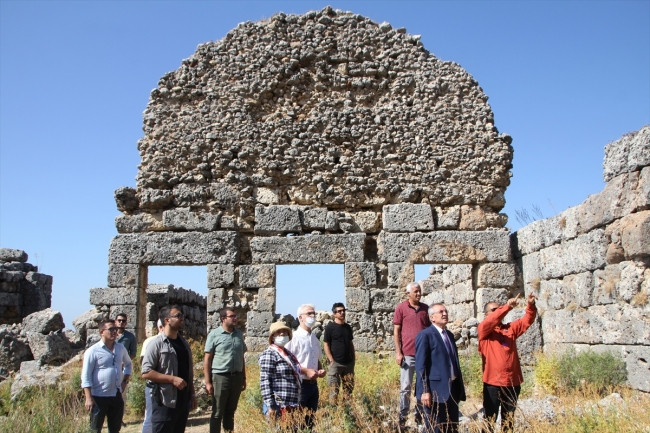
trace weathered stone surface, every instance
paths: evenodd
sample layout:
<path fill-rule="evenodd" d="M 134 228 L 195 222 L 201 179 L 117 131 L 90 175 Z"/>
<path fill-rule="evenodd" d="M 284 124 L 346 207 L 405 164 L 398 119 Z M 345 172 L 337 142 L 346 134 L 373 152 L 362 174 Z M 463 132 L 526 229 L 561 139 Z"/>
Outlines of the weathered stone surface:
<path fill-rule="evenodd" d="M 643 167 L 650 166 L 650 126 L 645 126 L 640 130 L 633 133 L 627 134 L 621 138 L 609 144 L 605 148 L 605 156 L 603 164 L 603 177 L 606 182 L 610 182 L 613 178 L 622 174 L 639 170 Z"/>
<path fill-rule="evenodd" d="M 81 315 L 74 319 L 72 323 L 78 335 L 80 340 L 86 341 L 88 337 L 88 329 L 98 329 L 98 326 L 101 321 L 108 317 L 108 313 L 95 308 L 92 308 Z"/>
<path fill-rule="evenodd" d="M 624 355 L 628 377 L 628 381 L 633 388 L 646 392 L 650 392 L 650 366 L 648 362 L 650 358 L 650 348 L 647 344 L 643 346 L 623 346 L 622 350 Z"/>
<path fill-rule="evenodd" d="M 484 230 L 489 227 L 486 212 L 481 207 L 464 205 L 460 208 L 460 215 L 459 230 L 470 230 L 477 231 Z"/>
<path fill-rule="evenodd" d="M 9 326 L 5 325 L 0 325 L 0 368 L 10 372 L 18 371 L 22 362 L 34 359 L 26 336 L 23 334 L 20 326 L 18 325 Z"/>
<path fill-rule="evenodd" d="M 211 264 L 207 266 L 207 284 L 208 288 L 216 288 L 227 287 L 234 283 L 235 279 L 235 266 L 231 264 Z"/>
<path fill-rule="evenodd" d="M 377 271 L 374 263 L 366 262 L 349 262 L 345 264 L 345 287 L 354 287 L 367 288 L 376 286 L 377 282 Z"/>
<path fill-rule="evenodd" d="M 61 331 L 65 325 L 61 313 L 52 309 L 48 308 L 28 315 L 22 322 L 23 331 L 28 332 L 32 332 L 46 334 L 53 332 Z"/>
<path fill-rule="evenodd" d="M 438 230 L 453 230 L 457 229 L 460 221 L 460 206 L 453 206 L 448 208 L 436 207 L 435 210 L 435 225 Z"/>
<path fill-rule="evenodd" d="M 115 218 L 115 223 L 118 233 L 138 233 L 152 231 L 158 231 L 163 230 L 163 224 L 158 216 L 147 213 L 138 213 L 136 214 L 126 214 L 120 215 Z"/>
<path fill-rule="evenodd" d="M 357 262 L 363 261 L 363 250 L 365 238 L 365 234 L 350 234 L 346 235 L 323 235 L 263 238 L 265 237 L 257 237 L 251 240 L 251 247 L 253 263 L 299 264 L 320 263 L 334 263 Z"/>
<path fill-rule="evenodd" d="M 510 258 L 510 249 L 508 233 L 504 231 L 464 232 L 441 231 L 429 233 L 390 233 L 382 232 L 378 237 L 378 251 L 380 259 L 390 262 L 433 263 L 448 263 L 497 262 L 507 262 Z"/>
<path fill-rule="evenodd" d="M 178 231 L 190 231 L 209 232 L 217 229 L 222 213 L 194 212 L 187 208 L 177 208 L 164 211 L 162 215 L 162 222 L 165 230 Z"/>
<path fill-rule="evenodd" d="M 622 219 L 621 242 L 624 253 L 626 259 L 632 259 L 650 256 L 650 210 L 634 214 Z"/>
<path fill-rule="evenodd" d="M 237 236 L 234 232 L 221 231 L 208 233 L 190 232 L 172 232 L 117 235 L 112 241 L 109 252 L 109 263 L 139 264 L 148 265 L 203 265 L 217 263 L 235 263 L 238 257 Z"/>
<path fill-rule="evenodd" d="M 405 263 L 399 262 L 397 263 L 388 263 L 388 287 L 395 287 L 404 288 L 408 283 L 414 281 L 415 276 L 414 269 L 413 265 Z"/>
<path fill-rule="evenodd" d="M 572 240 L 565 242 L 560 245 L 555 245 L 544 249 L 525 257 L 529 257 L 537 254 L 539 262 L 539 272 L 538 277 L 545 279 L 556 278 L 569 274 L 574 274 L 587 271 L 592 271 L 605 265 L 605 259 L 608 243 L 604 231 L 599 229 L 580 236 Z M 526 275 L 526 281 L 530 281 L 531 275 Z"/>
<path fill-rule="evenodd" d="M 405 296 L 403 295 L 402 291 L 393 289 L 374 289 L 370 291 L 370 308 L 373 312 L 384 311 L 394 311 L 397 304 L 405 300 Z"/>
<path fill-rule="evenodd" d="M 257 306 L 256 310 L 261 311 L 275 311 L 276 305 L 276 291 L 275 287 L 263 287 L 258 290 Z"/>
<path fill-rule="evenodd" d="M 73 353 L 71 343 L 67 338 L 65 334 L 61 332 L 52 332 L 46 335 L 39 332 L 27 332 L 27 336 L 29 343 L 30 349 L 34 357 L 34 361 L 39 361 L 41 365 L 48 364 L 58 365 L 70 359 Z"/>
<path fill-rule="evenodd" d="M 650 338 L 650 322 L 649 313 L 625 304 L 596 305 L 585 310 L 570 311 L 566 310 L 549 310 L 544 313 L 542 324 L 542 330 L 546 344 L 552 341 L 572 343 L 598 344 L 646 345 Z"/>
<path fill-rule="evenodd" d="M 123 264 L 111 263 L 109 265 L 107 281 L 109 287 L 127 287 L 136 288 L 141 285 L 144 275 L 144 271 L 140 265 L 136 264 Z"/>
<path fill-rule="evenodd" d="M 26 252 L 22 250 L 6 248 L 0 248 L 0 261 L 7 262 L 15 262 L 26 263 L 28 259 L 28 256 Z"/>
<path fill-rule="evenodd" d="M 257 311 L 248 311 L 246 316 L 247 330 L 247 336 L 252 337 L 263 337 L 267 338 L 267 342 L 265 346 L 268 346 L 268 335 L 270 327 L 274 320 L 273 313 L 267 311 L 263 312 Z"/>
<path fill-rule="evenodd" d="M 368 311 L 370 307 L 370 290 L 361 288 L 351 287 L 346 287 L 345 292 L 346 296 L 345 303 L 346 309 L 358 312 L 364 311 Z"/>
<path fill-rule="evenodd" d="M 260 235 L 268 235 L 292 233 L 302 233 L 302 226 L 300 218 L 299 209 L 294 206 L 272 205 L 265 207 L 259 204 L 255 209 L 255 224 L 254 233 Z"/>
<path fill-rule="evenodd" d="M 506 303 L 508 299 L 508 290 L 501 288 L 492 288 L 486 287 L 484 288 L 478 288 L 476 291 L 476 296 L 477 316 L 482 320 L 485 315 L 485 308 L 487 304 L 491 302 L 495 302 L 501 305 Z"/>
<path fill-rule="evenodd" d="M 354 220 L 358 227 L 360 232 L 369 233 L 378 233 L 380 230 L 380 223 L 381 221 L 380 214 L 376 212 L 365 211 L 355 213 L 353 216 Z"/>
<path fill-rule="evenodd" d="M 25 390 L 31 388 L 40 388 L 50 386 L 55 386 L 62 377 L 64 373 L 62 367 L 53 367 L 41 366 L 38 360 L 23 362 L 20 367 L 20 373 L 16 375 L 11 386 L 11 400 L 17 400 Z"/>
<path fill-rule="evenodd" d="M 504 287 L 509 288 L 514 286 L 516 281 L 515 265 L 510 263 L 488 263 L 479 265 L 478 272 L 478 281 L 477 283 L 479 287 Z"/>
<path fill-rule="evenodd" d="M 325 208 L 305 208 L 302 212 L 302 218 L 305 230 L 325 230 L 327 223 L 328 210 Z"/>
<path fill-rule="evenodd" d="M 122 212 L 131 212 L 136 210 L 139 206 L 136 189 L 129 187 L 118 187 L 114 192 L 114 197 L 116 204 L 118 210 Z"/>
<path fill-rule="evenodd" d="M 241 265 L 239 268 L 239 284 L 241 288 L 250 288 L 273 287 L 275 286 L 276 272 L 275 265 Z"/>
<path fill-rule="evenodd" d="M 126 304 L 137 304 L 138 290 L 131 287 L 122 287 L 120 288 L 91 288 L 89 302 L 94 305 L 99 306 L 103 305 Z"/>
<path fill-rule="evenodd" d="M 383 213 L 382 217 L 383 225 L 383 229 L 390 232 L 404 232 L 427 231 L 435 229 L 431 206 L 427 204 L 419 204 L 405 203 L 396 205 L 388 205 L 383 207 Z"/>
<path fill-rule="evenodd" d="M 224 307 L 225 290 L 222 288 L 212 288 L 208 290 L 207 301 L 207 310 L 208 314 L 215 312 Z"/>

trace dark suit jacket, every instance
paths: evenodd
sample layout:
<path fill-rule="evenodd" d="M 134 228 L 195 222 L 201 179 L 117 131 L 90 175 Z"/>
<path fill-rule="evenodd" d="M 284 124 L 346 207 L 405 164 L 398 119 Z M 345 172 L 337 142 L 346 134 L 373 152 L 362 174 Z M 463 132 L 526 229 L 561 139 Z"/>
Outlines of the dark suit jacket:
<path fill-rule="evenodd" d="M 416 339 L 416 397 L 420 401 L 422 393 L 431 392 L 433 402 L 444 403 L 452 396 L 457 401 L 464 401 L 466 398 L 462 376 L 459 367 L 459 376 L 451 383 L 451 370 L 448 354 L 443 340 L 436 327 L 432 325 L 417 334 Z M 453 335 L 448 330 L 444 330 L 453 346 L 454 355 L 458 364 L 458 354 Z"/>

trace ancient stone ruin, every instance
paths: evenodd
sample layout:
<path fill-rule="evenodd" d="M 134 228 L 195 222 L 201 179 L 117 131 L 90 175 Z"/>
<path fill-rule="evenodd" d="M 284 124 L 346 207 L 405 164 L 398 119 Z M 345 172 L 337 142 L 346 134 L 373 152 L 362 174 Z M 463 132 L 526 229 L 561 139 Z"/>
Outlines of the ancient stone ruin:
<path fill-rule="evenodd" d="M 5 248 L 0 248 L 0 324 L 7 324 L 20 323 L 26 316 L 51 306 L 52 283 L 52 276 L 38 272 L 38 267 L 27 262 L 28 256 L 26 252 L 21 250 Z"/>
<path fill-rule="evenodd" d="M 118 234 L 110 245 L 108 286 L 92 293 L 114 303 L 105 307 L 126 311 L 140 339 L 152 325 L 147 306 L 148 269 L 153 266 L 207 266 L 207 328 L 217 325 L 216 311 L 224 305 L 236 307 L 250 351 L 264 348 L 268 328 L 275 316 L 276 266 L 290 264 L 343 264 L 348 321 L 355 327 L 355 346 L 362 351 L 392 350 L 392 314 L 406 283 L 414 279 L 414 265 L 431 265 L 431 275 L 424 283 L 428 301 L 444 300 L 455 320 L 453 330 L 462 345 L 475 343 L 476 325 L 488 300 L 503 300 L 522 289 L 540 291 L 542 316 L 521 344 L 528 360 L 535 349 L 551 350 L 565 342 L 618 350 L 626 357 L 632 386 L 649 391 L 647 362 L 650 339 L 648 312 L 648 218 L 648 129 L 623 139 L 607 157 L 606 172 L 611 181 L 604 192 L 554 218 L 538 222 L 511 235 L 505 227 L 508 218 L 501 213 L 512 161 L 511 138 L 497 131 L 487 99 L 476 81 L 457 64 L 438 60 L 422 46 L 418 37 L 354 14 L 327 8 L 302 15 L 278 14 L 263 22 L 243 23 L 219 41 L 204 44 L 176 70 L 162 77 L 144 113 L 144 136 L 138 144 L 141 157 L 136 188 L 121 187 L 116 192 Z M 613 158 L 625 148 L 626 162 Z M 573 290 L 589 293 L 584 301 Z"/>

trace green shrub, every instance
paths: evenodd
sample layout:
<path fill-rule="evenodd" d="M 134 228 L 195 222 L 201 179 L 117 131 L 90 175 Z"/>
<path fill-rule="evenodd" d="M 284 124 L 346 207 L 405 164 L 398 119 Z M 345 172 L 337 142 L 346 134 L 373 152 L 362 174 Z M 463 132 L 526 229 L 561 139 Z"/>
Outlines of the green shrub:
<path fill-rule="evenodd" d="M 559 367 L 560 384 L 567 389 L 580 389 L 586 387 L 591 387 L 597 392 L 601 394 L 608 392 L 611 388 L 624 384 L 627 379 L 627 373 L 625 362 L 610 352 L 597 353 L 590 350 L 582 352 L 576 354 L 572 349 L 560 356 L 558 361 Z"/>
<path fill-rule="evenodd" d="M 482 395 L 483 388 L 482 375 L 482 359 L 479 353 L 477 352 L 476 347 L 472 346 L 467 350 L 459 353 L 460 366 L 464 382 L 468 396 L 476 397 Z"/>
<path fill-rule="evenodd" d="M 557 392 L 560 381 L 559 372 L 559 361 L 557 356 L 546 354 L 539 352 L 536 356 L 536 365 L 534 371 L 535 383 L 545 392 L 553 394 Z"/>
<path fill-rule="evenodd" d="M 141 416 L 144 415 L 146 403 L 144 394 L 146 386 L 145 381 L 144 381 L 138 377 L 131 380 L 127 388 L 126 397 L 129 413 L 135 415 Z"/>

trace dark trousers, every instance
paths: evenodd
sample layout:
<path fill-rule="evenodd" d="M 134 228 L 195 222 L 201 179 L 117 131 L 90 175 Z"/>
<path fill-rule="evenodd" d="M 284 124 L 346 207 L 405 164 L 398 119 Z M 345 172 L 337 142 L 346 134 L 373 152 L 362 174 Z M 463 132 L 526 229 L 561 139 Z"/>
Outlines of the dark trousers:
<path fill-rule="evenodd" d="M 189 413 L 189 393 L 179 391 L 176 407 L 174 408 L 167 407 L 162 404 L 159 396 L 152 397 L 152 414 L 151 416 L 153 433 L 184 433 Z"/>
<path fill-rule="evenodd" d="M 520 386 L 503 387 L 491 385 L 484 383 L 483 392 L 483 402 L 485 417 L 488 421 L 490 425 L 491 431 L 493 431 L 499 410 L 501 407 L 501 432 L 509 432 L 513 431 L 514 423 L 514 413 L 520 391 Z"/>
<path fill-rule="evenodd" d="M 214 393 L 212 407 L 212 414 L 210 420 L 210 433 L 220 433 L 222 424 L 225 431 L 234 431 L 234 417 L 242 389 L 244 377 L 243 373 L 229 374 L 220 374 L 212 373 L 212 382 L 214 389 Z"/>
<path fill-rule="evenodd" d="M 301 391 L 301 406 L 305 413 L 305 424 L 307 428 L 312 429 L 314 422 L 314 414 L 318 408 L 319 394 L 319 388 L 315 379 L 310 381 L 306 380 L 302 380 Z"/>
<path fill-rule="evenodd" d="M 419 412 L 424 423 L 424 428 L 423 432 L 428 433 L 454 433 L 458 432 L 459 413 L 458 403 L 454 398 L 450 396 L 446 403 L 439 403 L 433 402 L 430 407 L 425 407 L 419 400 L 417 403 L 417 411 Z"/>
<path fill-rule="evenodd" d="M 342 385 L 343 388 L 343 400 L 350 398 L 354 388 L 354 368 L 355 364 L 354 362 L 347 364 L 342 364 L 335 362 L 330 365 L 327 375 L 329 388 L 329 398 L 330 404 L 335 405 L 338 403 L 339 390 Z"/>
<path fill-rule="evenodd" d="M 105 418 L 107 419 L 108 433 L 116 433 L 120 431 L 124 410 L 124 402 L 121 393 L 118 391 L 115 397 L 104 397 L 92 396 L 95 403 L 91 410 L 90 417 L 90 430 L 94 432 L 101 433 Z"/>

